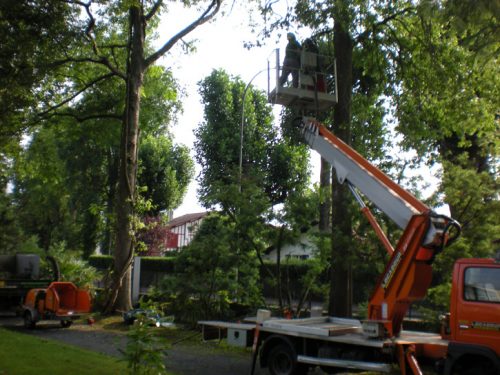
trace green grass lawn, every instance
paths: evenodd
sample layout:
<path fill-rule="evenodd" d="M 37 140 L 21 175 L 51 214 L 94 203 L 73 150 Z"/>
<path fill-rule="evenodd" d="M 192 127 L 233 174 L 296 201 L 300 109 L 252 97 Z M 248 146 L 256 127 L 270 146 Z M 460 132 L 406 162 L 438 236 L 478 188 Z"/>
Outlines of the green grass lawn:
<path fill-rule="evenodd" d="M 43 374 L 60 375 L 75 374 L 81 375 L 90 374 L 123 374 L 127 372 L 126 363 L 112 357 L 60 343 L 56 341 L 42 339 L 28 335 L 3 329 L 0 329 L 0 375 L 38 375 Z"/>

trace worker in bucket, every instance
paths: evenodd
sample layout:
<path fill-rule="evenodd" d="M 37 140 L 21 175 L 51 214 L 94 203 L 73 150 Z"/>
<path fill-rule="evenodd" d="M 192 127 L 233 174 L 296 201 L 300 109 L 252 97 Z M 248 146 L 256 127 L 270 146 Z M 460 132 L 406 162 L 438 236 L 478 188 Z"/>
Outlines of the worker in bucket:
<path fill-rule="evenodd" d="M 288 76 L 292 73 L 292 81 L 293 87 L 298 87 L 299 79 L 300 58 L 301 48 L 300 44 L 293 33 L 289 32 L 287 35 L 288 43 L 286 47 L 285 54 L 284 62 L 283 63 L 282 74 L 279 81 L 279 85 L 283 86 L 287 80 Z"/>

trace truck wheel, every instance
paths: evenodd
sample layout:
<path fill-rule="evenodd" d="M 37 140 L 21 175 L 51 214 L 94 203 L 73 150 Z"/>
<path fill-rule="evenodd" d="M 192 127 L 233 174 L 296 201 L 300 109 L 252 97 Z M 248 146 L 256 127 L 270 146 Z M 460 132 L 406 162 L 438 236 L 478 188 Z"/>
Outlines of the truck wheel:
<path fill-rule="evenodd" d="M 290 346 L 285 344 L 279 344 L 273 347 L 269 353 L 268 362 L 269 371 L 271 375 L 297 375 L 306 374 L 308 369 L 306 365 L 300 364 L 296 361 L 296 355 Z"/>
<path fill-rule="evenodd" d="M 72 321 L 70 320 L 61 320 L 60 323 L 61 327 L 64 328 L 68 328 L 72 325 Z"/>
<path fill-rule="evenodd" d="M 494 366 L 486 360 L 487 364 L 483 363 L 470 364 L 470 365 L 455 369 L 452 372 L 453 375 L 479 375 L 477 374 L 486 375 L 493 375 L 498 374 Z"/>
<path fill-rule="evenodd" d="M 23 316 L 24 320 L 24 324 L 25 328 L 30 329 L 34 329 L 36 325 L 36 321 L 35 321 L 31 312 L 26 310 Z"/>

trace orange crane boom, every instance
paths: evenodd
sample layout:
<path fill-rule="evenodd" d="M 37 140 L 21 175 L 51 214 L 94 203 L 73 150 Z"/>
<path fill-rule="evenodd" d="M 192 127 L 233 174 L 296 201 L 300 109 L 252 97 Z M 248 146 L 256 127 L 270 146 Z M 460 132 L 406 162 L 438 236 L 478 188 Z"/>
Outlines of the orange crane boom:
<path fill-rule="evenodd" d="M 303 132 L 307 143 L 335 168 L 339 182 L 348 184 L 369 220 L 391 257 L 370 298 L 368 310 L 368 319 L 362 323 L 365 333 L 372 336 L 395 336 L 399 334 L 403 320 L 412 302 L 424 298 L 432 278 L 432 263 L 436 255 L 457 238 L 460 231 L 459 224 L 449 217 L 435 213 L 412 194 L 393 181 L 384 173 L 364 158 L 348 145 L 333 134 L 322 124 L 313 118 L 305 117 L 303 121 Z M 392 219 L 404 232 L 394 250 L 391 245 L 358 194 L 356 189 Z M 452 227 L 457 229 L 453 236 L 448 236 Z"/>

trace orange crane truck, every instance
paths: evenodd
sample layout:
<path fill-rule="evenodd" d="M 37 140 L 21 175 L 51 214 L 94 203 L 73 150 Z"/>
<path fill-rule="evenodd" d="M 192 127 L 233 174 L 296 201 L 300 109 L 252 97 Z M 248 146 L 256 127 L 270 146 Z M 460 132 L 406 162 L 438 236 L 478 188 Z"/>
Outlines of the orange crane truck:
<path fill-rule="evenodd" d="M 401 374 L 423 375 L 422 367 L 429 364 L 444 375 L 500 375 L 500 259 L 460 259 L 455 263 L 452 278 L 450 311 L 442 320 L 442 333 L 404 331 L 402 324 L 411 304 L 424 298 L 432 280 L 432 265 L 436 257 L 460 236 L 461 226 L 452 218 L 436 213 L 374 166 L 315 119 L 310 117 L 302 117 L 301 124 L 304 138 L 310 147 L 318 152 L 335 170 L 338 181 L 348 186 L 387 252 L 389 260 L 370 297 L 366 319 L 362 321 L 335 317 L 314 317 L 302 319 L 271 319 L 269 311 L 259 311 L 253 331 L 253 354 L 251 371 L 253 375 L 258 357 L 261 367 L 268 368 L 270 375 L 291 375 L 306 374 L 311 367 L 319 367 L 326 373 L 370 371 L 388 373 L 398 369 Z M 317 71 L 318 56 L 308 56 L 303 50 L 299 72 L 299 86 L 281 85 L 279 79 L 281 68 L 278 52 L 276 60 L 276 88 L 268 93 L 269 102 L 297 108 L 305 112 L 323 111 L 337 102 L 335 75 Z M 205 338 L 205 328 L 217 327 L 219 334 L 226 329 L 228 339 L 240 346 L 247 345 L 249 324 L 201 321 Z M 368 200 L 389 217 L 403 232 L 394 248 L 366 205 L 364 199 Z M 320 91 L 317 85 L 308 85 L 307 81 L 318 82 L 318 73 L 329 84 Z M 268 83 L 272 69 L 268 67 Z"/>
<path fill-rule="evenodd" d="M 450 312 L 443 319 L 443 326 L 441 334 L 402 330 L 402 322 L 412 302 L 423 299 L 431 282 L 433 260 L 460 235 L 460 225 L 449 217 L 437 214 L 334 135 L 322 124 L 312 118 L 304 117 L 302 121 L 304 136 L 308 144 L 334 167 L 339 182 L 347 184 L 382 242 L 390 258 L 383 273 L 379 279 L 369 301 L 367 319 L 363 321 L 330 317 L 314 317 L 302 319 L 266 319 L 257 323 L 254 334 L 254 355 L 251 373 L 253 374 L 258 354 L 261 367 L 267 367 L 271 375 L 306 374 L 309 368 L 318 366 L 328 373 L 359 371 L 392 372 L 397 367 L 401 374 L 422 374 L 422 365 L 431 364 L 439 373 L 465 375 L 475 374 L 500 375 L 500 263 L 492 259 L 461 259 L 456 262 L 453 273 Z M 403 233 L 394 249 L 363 201 L 363 195 L 403 229 Z"/>
<path fill-rule="evenodd" d="M 67 328 L 71 326 L 73 320 L 77 319 L 83 314 L 91 312 L 91 298 L 89 292 L 78 288 L 71 282 L 53 282 L 46 288 L 37 288 L 29 290 L 25 298 L 24 304 L 22 306 L 24 322 L 25 327 L 31 329 L 35 328 L 37 322 L 41 320 L 59 320 L 62 327 Z"/>

